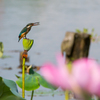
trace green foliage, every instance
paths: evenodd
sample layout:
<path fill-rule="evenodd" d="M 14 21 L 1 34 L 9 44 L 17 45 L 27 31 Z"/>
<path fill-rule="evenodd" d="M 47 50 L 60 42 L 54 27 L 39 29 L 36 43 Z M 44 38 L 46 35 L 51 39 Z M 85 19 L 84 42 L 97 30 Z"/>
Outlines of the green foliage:
<path fill-rule="evenodd" d="M 100 40 L 100 36 L 99 36 L 96 34 L 94 34 L 94 29 L 93 27 L 90 33 L 90 37 L 92 42 L 99 42 Z M 78 29 L 76 29 L 76 32 L 79 33 L 89 33 L 88 29 L 84 28 L 83 27 L 83 31 L 82 31 Z"/>
<path fill-rule="evenodd" d="M 40 85 L 39 86 L 38 78 L 33 76 L 34 75 L 27 75 L 26 73 L 25 78 L 25 90 L 29 91 L 38 89 Z M 22 77 L 20 77 L 16 82 L 21 89 L 22 87 Z"/>
<path fill-rule="evenodd" d="M 76 29 L 77 34 L 78 33 L 82 33 L 81 32 L 79 29 Z"/>
<path fill-rule="evenodd" d="M 20 78 L 20 76 L 16 75 L 14 75 L 18 78 Z"/>
<path fill-rule="evenodd" d="M 8 56 L 4 55 L 0 58 L 4 59 L 7 58 L 11 58 L 11 56 Z"/>
<path fill-rule="evenodd" d="M 39 84 L 46 88 L 53 89 L 51 90 L 56 90 L 57 88 L 50 84 L 39 74 L 35 72 L 34 74 L 37 78 L 38 76 L 39 82 Z"/>
<path fill-rule="evenodd" d="M 94 27 L 91 32 L 91 35 L 94 34 Z"/>
<path fill-rule="evenodd" d="M 94 29 L 92 29 L 91 34 L 91 38 L 92 42 L 99 42 L 100 40 L 100 36 L 99 36 L 96 34 L 94 34 Z"/>
<path fill-rule="evenodd" d="M 70 62 L 72 61 L 68 62 L 67 67 L 70 73 L 72 70 L 72 62 Z"/>
<path fill-rule="evenodd" d="M 2 42 L 0 42 L 0 59 L 3 55 L 4 47 Z"/>
<path fill-rule="evenodd" d="M 23 99 L 22 97 L 22 99 L 13 95 L 11 95 L 3 99 L 0 99 L 1 100 L 25 100 L 27 99 Z"/>
<path fill-rule="evenodd" d="M 34 40 L 27 39 L 23 39 L 23 46 L 24 50 L 25 50 L 29 51 L 31 48 L 34 42 Z"/>
<path fill-rule="evenodd" d="M 76 29 L 76 32 L 79 33 L 88 33 L 89 32 L 87 28 L 83 28 L 83 31 L 82 31 L 78 29 Z M 92 34 L 90 35 L 94 34 L 94 28 L 93 28 L 90 33 Z"/>
<path fill-rule="evenodd" d="M 17 87 L 15 82 L 11 80 L 3 79 L 5 78 L 0 77 L 0 100 L 25 100 L 27 99 L 23 99 L 18 93 Z"/>
<path fill-rule="evenodd" d="M 83 33 L 88 33 L 88 29 L 84 28 L 83 31 Z"/>
<path fill-rule="evenodd" d="M 3 55 L 4 49 L 3 43 L 1 41 L 0 44 L 0 58 L 5 59 L 6 58 L 10 58 L 12 56 L 9 56 Z"/>
<path fill-rule="evenodd" d="M 42 76 L 34 71 L 33 70 L 33 74 L 32 75 L 32 71 L 30 75 L 27 75 L 26 73 L 25 78 L 25 90 L 29 91 L 38 89 L 40 86 L 41 85 L 46 88 L 52 89 L 53 90 L 57 89 L 57 88 L 48 83 Z M 22 87 L 22 77 L 20 77 L 16 82 L 21 89 Z"/>

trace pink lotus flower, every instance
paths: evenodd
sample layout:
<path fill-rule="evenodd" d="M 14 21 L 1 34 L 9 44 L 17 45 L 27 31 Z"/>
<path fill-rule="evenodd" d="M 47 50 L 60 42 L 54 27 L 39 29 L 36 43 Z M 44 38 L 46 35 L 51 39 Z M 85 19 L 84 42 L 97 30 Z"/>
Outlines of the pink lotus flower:
<path fill-rule="evenodd" d="M 73 67 L 72 71 L 72 75 L 75 79 L 80 87 L 91 94 L 93 94 L 100 95 L 100 67 L 96 62 L 95 60 L 91 59 L 81 58 L 83 59 L 80 59 L 74 62 L 72 66 Z"/>
<path fill-rule="evenodd" d="M 71 71 L 70 73 L 67 65 L 66 67 L 65 59 L 60 55 L 58 55 L 57 58 L 58 65 L 56 66 L 50 63 L 47 63 L 42 66 L 41 71 L 42 74 L 47 81 L 52 84 L 58 87 L 60 87 L 65 90 L 68 89 L 69 89 L 77 93 L 81 90 L 80 89 L 87 91 L 87 92 L 91 94 L 95 94 L 99 96 L 100 96 L 100 66 L 92 59 L 83 58 L 75 61 L 76 62 L 73 62 Z M 79 88 L 79 91 L 76 90 L 78 90 Z"/>

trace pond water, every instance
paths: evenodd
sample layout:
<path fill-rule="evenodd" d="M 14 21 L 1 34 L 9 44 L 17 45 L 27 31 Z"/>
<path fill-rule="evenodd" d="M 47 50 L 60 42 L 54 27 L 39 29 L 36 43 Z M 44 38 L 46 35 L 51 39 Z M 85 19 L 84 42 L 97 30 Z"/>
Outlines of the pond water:
<path fill-rule="evenodd" d="M 94 28 L 96 34 L 100 35 L 100 27 L 100 0 L 0 0 L 0 41 L 2 41 L 4 45 L 4 55 L 8 56 L 12 56 L 10 58 L 2 59 L 0 59 L 0 76 L 1 76 L 7 79 L 11 79 L 15 81 L 18 79 L 15 76 L 16 73 L 18 76 L 18 72 L 21 69 L 17 69 L 18 65 L 19 65 L 19 51 L 23 51 L 22 43 L 22 39 L 19 43 L 18 40 L 18 36 L 23 27 L 27 24 L 31 22 L 40 22 L 40 24 L 41 25 L 32 27 L 32 28 L 27 37 L 31 39 L 34 39 L 34 44 L 28 54 L 30 58 L 30 60 L 29 64 L 32 64 L 40 66 L 44 63 L 48 61 L 53 62 L 51 63 L 56 63 L 56 61 L 55 57 L 56 53 L 61 51 L 60 47 L 63 39 L 67 31 L 72 31 L 74 32 L 77 28 L 81 30 L 83 30 L 83 28 L 88 28 L 90 33 L 93 27 Z M 100 61 L 99 53 L 100 49 L 100 44 L 99 42 L 97 43 L 92 43 L 90 47 L 90 51 L 89 56 L 91 58 L 98 59 L 96 60 Z M 58 96 L 52 97 L 51 95 L 48 99 L 48 95 L 47 97 L 35 97 L 34 100 L 46 100 L 44 99 L 52 100 L 50 99 L 55 100 L 55 99 L 60 100 L 64 100 L 64 96 Z M 5 67 L 12 67 L 12 70 L 3 70 L 3 68 L 7 68 Z M 18 51 L 18 52 L 14 52 L 14 51 Z"/>

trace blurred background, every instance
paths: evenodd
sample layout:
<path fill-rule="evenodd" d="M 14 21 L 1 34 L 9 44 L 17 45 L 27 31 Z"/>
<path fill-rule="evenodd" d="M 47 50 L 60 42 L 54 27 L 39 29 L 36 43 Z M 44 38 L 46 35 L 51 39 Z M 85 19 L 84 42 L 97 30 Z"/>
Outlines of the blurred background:
<path fill-rule="evenodd" d="M 31 49 L 28 53 L 30 60 L 29 64 L 33 64 L 39 66 L 49 61 L 53 63 L 57 63 L 55 57 L 56 53 L 61 52 L 61 43 L 64 37 L 66 32 L 69 31 L 75 32 L 76 28 L 77 29 L 83 30 L 83 28 L 87 28 L 91 33 L 92 28 L 94 28 L 96 34 L 100 35 L 100 0 L 0 0 L 0 42 L 3 42 L 4 46 L 4 55 L 9 56 L 10 56 L 10 58 L 0 59 L 0 76 L 7 79 L 11 79 L 15 81 L 18 79 L 15 76 L 16 73 L 18 76 L 18 71 L 22 70 L 17 68 L 19 65 L 19 55 L 20 51 L 23 51 L 22 40 L 18 43 L 18 36 L 22 28 L 26 26 L 26 24 L 36 22 L 40 22 L 40 26 L 33 26 L 31 30 L 27 35 L 28 38 L 33 39 L 34 39 L 34 43 L 32 48 Z M 89 58 L 93 58 L 97 60 L 100 62 L 99 52 L 100 50 L 100 44 L 99 42 L 97 43 L 91 43 L 89 55 Z M 58 100 L 64 99 L 64 96 L 58 96 L 54 97 L 50 96 L 49 98 L 53 100 L 57 99 Z M 40 99 L 44 100 L 49 97 L 35 97 L 34 100 L 38 100 Z M 9 67 L 13 68 L 11 69 L 13 70 L 4 70 L 4 68 L 8 68 Z"/>

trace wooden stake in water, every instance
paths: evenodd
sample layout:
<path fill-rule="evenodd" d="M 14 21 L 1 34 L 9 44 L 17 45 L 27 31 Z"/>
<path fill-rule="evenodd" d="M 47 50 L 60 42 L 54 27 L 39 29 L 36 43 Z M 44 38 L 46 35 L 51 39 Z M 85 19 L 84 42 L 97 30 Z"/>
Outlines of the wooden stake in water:
<path fill-rule="evenodd" d="M 22 74 L 22 97 L 25 98 L 25 58 L 23 56 L 23 61 Z"/>

